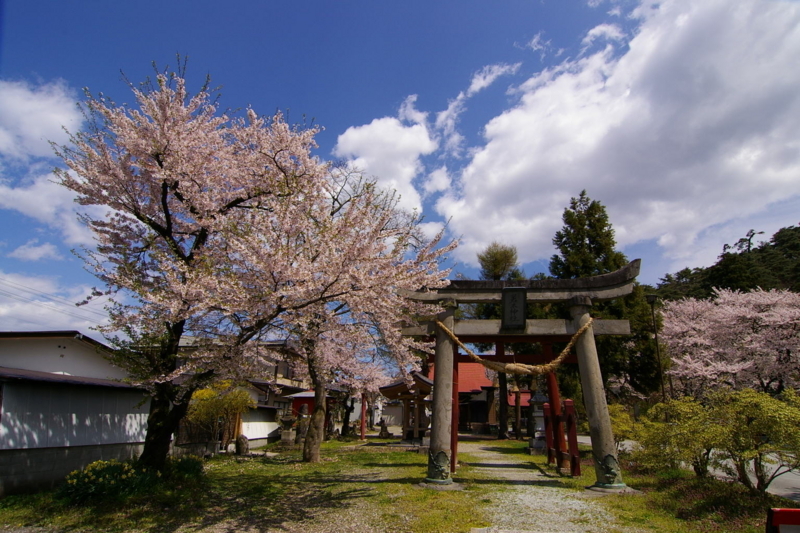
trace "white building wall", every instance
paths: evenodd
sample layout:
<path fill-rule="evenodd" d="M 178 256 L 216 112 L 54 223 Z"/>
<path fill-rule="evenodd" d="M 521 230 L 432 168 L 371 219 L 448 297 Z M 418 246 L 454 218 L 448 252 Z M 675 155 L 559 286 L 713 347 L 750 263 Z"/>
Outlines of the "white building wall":
<path fill-rule="evenodd" d="M 242 414 L 242 434 L 246 436 L 249 440 L 262 439 L 266 439 L 274 432 L 278 431 L 279 427 L 279 423 L 275 420 L 275 409 L 255 408 L 257 409 L 251 409 Z"/>
<path fill-rule="evenodd" d="M 5 450 L 27 448 L 36 448 L 144 442 L 150 400 L 143 403 L 145 392 L 118 388 L 64 385 L 60 384 L 25 382 L 7 382 L 2 385 L 2 408 L 0 412 L 0 449 Z"/>
<path fill-rule="evenodd" d="M 70 337 L 42 337 L 40 338 L 10 338 L 0 340 L 0 367 L 12 368 L 103 379 L 120 379 L 126 377 L 126 373 L 121 369 L 114 366 L 104 358 L 99 348 L 85 341 Z"/>

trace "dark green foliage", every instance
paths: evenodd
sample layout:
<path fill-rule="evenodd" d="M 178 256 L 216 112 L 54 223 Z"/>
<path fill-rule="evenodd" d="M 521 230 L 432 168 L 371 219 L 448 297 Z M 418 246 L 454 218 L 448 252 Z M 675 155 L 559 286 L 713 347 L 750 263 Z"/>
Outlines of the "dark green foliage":
<path fill-rule="evenodd" d="M 800 226 L 789 226 L 781 229 L 773 235 L 769 241 L 754 243 L 755 237 L 762 233 L 750 230 L 747 235 L 732 245 L 725 245 L 722 253 L 715 264 L 706 268 L 684 269 L 674 274 L 667 274 L 658 285 L 658 293 L 661 298 L 669 300 L 687 297 L 706 298 L 713 296 L 713 288 L 721 288 L 744 291 L 748 291 L 758 288 L 766 290 L 773 289 L 783 289 L 800 292 Z"/>
<path fill-rule="evenodd" d="M 615 249 L 616 244 L 613 230 L 604 206 L 596 200 L 591 200 L 583 189 L 578 198 L 572 198 L 569 206 L 563 213 L 564 227 L 556 233 L 552 241 L 560 253 L 552 256 L 549 267 L 551 275 L 559 279 L 582 278 L 615 271 L 623 267 L 627 262 L 626 257 Z"/>
<path fill-rule="evenodd" d="M 653 332 L 652 309 L 644 296 L 653 290 L 648 286 L 636 283 L 630 295 L 608 302 L 600 302 L 593 307 L 593 316 L 610 319 L 626 319 L 630 321 L 631 335 L 623 337 L 601 336 L 596 338 L 603 376 L 607 381 L 610 376 L 616 376 L 618 381 L 631 387 L 636 392 L 647 395 L 658 390 L 660 386 L 660 375 Z M 626 388 L 623 387 L 621 394 L 625 395 Z"/>
<path fill-rule="evenodd" d="M 666 274 L 660 281 L 657 287 L 657 293 L 660 298 L 664 300 L 675 300 L 683 298 L 692 298 L 701 299 L 710 296 L 708 289 L 704 285 L 703 274 L 705 269 L 695 268 L 685 268 L 673 274 Z"/>

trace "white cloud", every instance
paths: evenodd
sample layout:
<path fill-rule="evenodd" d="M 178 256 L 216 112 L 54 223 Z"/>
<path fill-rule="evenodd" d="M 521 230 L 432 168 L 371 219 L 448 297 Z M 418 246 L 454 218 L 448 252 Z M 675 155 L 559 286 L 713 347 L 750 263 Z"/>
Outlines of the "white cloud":
<path fill-rule="evenodd" d="M 451 180 L 446 165 L 436 169 L 428 175 L 423 184 L 423 188 L 426 194 L 445 191 L 451 186 Z"/>
<path fill-rule="evenodd" d="M 544 40 L 543 35 L 542 37 L 543 32 L 539 31 L 529 42 L 526 46 L 535 52 L 539 52 L 540 60 L 544 60 L 547 54 L 552 48 L 551 40 Z"/>
<path fill-rule="evenodd" d="M 426 239 L 431 240 L 435 237 L 441 232 L 445 225 L 441 222 L 424 222 L 418 225 L 423 234 Z"/>
<path fill-rule="evenodd" d="M 488 87 L 501 76 L 506 75 L 511 75 L 516 73 L 522 63 L 515 64 L 497 64 L 484 66 L 481 70 L 474 74 L 466 94 L 468 98 Z"/>
<path fill-rule="evenodd" d="M 26 180 L 16 187 L 0 182 L 0 208 L 14 210 L 45 224 L 61 232 L 66 242 L 72 245 L 90 245 L 94 243 L 92 235 L 88 228 L 79 221 L 76 213 L 79 206 L 74 202 L 75 197 L 74 193 L 54 182 L 55 177 L 51 174 L 42 174 Z M 83 211 L 89 212 L 95 216 L 101 216 L 104 210 L 96 207 L 82 207 Z M 25 224 L 25 220 L 20 219 L 20 224 Z"/>
<path fill-rule="evenodd" d="M 621 29 L 618 25 L 604 23 L 592 28 L 582 40 L 582 53 L 590 47 L 594 42 L 599 40 L 612 41 L 621 41 L 625 37 Z"/>
<path fill-rule="evenodd" d="M 460 155 L 464 142 L 464 136 L 457 131 L 457 125 L 459 116 L 466 109 L 465 104 L 467 97 L 465 93 L 461 92 L 458 97 L 450 101 L 447 108 L 443 111 L 437 113 L 435 125 L 438 131 L 440 131 L 444 140 L 444 146 L 445 152 L 456 157 Z"/>
<path fill-rule="evenodd" d="M 418 95 L 414 94 L 407 97 L 401 105 L 399 110 L 398 117 L 401 120 L 417 124 L 426 124 L 427 113 L 416 109 L 415 105 Z"/>
<path fill-rule="evenodd" d="M 0 323 L 4 331 L 71 330 L 77 330 L 90 334 L 90 328 L 107 321 L 107 315 L 102 307 L 108 303 L 105 297 L 93 301 L 86 306 L 76 307 L 75 303 L 83 300 L 90 292 L 90 287 L 85 285 L 63 286 L 55 278 L 23 275 L 0 271 Z"/>
<path fill-rule="evenodd" d="M 53 244 L 49 243 L 45 243 L 38 245 L 38 239 L 32 239 L 25 244 L 17 248 L 7 255 L 10 257 L 26 261 L 39 261 L 45 259 L 59 260 L 63 258 Z"/>
<path fill-rule="evenodd" d="M 386 117 L 373 120 L 370 124 L 349 128 L 342 134 L 338 138 L 334 153 L 338 157 L 348 158 L 352 166 L 376 177 L 381 186 L 393 188 L 401 195 L 400 207 L 410 210 L 421 210 L 421 198 L 412 183 L 423 168 L 419 157 L 432 153 L 438 146 L 425 125 L 418 123 L 406 125 L 397 118 Z"/>
<path fill-rule="evenodd" d="M 439 198 L 435 209 L 450 222 L 452 233 L 465 236 L 457 258 L 474 265 L 476 253 L 495 239 L 517 245 L 523 262 L 548 258 L 554 251 L 550 240 L 561 225 L 561 213 L 571 198 L 586 188 L 589 196 L 606 204 L 621 246 L 651 239 L 658 240 L 668 258 L 715 258 L 728 236 L 712 229 L 724 227 L 736 232 L 777 203 L 800 196 L 800 69 L 790 68 L 800 56 L 800 3 L 774 0 L 704 0 L 666 0 L 657 4 L 646 2 L 635 13 L 640 26 L 627 37 L 614 25 L 597 26 L 586 35 L 584 44 L 606 39 L 605 49 L 538 73 L 518 87 L 519 102 L 486 124 L 484 145 L 478 149 L 460 174 L 458 187 Z M 798 223 L 795 213 L 769 223 L 778 227 Z M 612 43 L 623 40 L 619 49 Z"/>
<path fill-rule="evenodd" d="M 488 87 L 497 80 L 500 76 L 514 74 L 518 71 L 521 63 L 515 64 L 497 64 L 484 66 L 481 70 L 474 74 L 467 90 L 459 93 L 457 97 L 449 102 L 446 109 L 438 113 L 436 117 L 435 126 L 444 139 L 443 147 L 446 154 L 459 157 L 465 140 L 463 135 L 457 131 L 458 118 L 466 109 L 466 101 L 479 92 Z"/>
<path fill-rule="evenodd" d="M 72 91 L 62 82 L 57 82 L 35 86 L 22 82 L 4 81 L 0 80 L 0 156 L 24 160 L 30 157 L 46 157 L 54 155 L 49 142 L 63 143 L 67 141 L 67 136 L 62 127 L 74 132 L 80 128 L 83 118 L 75 104 L 76 98 Z"/>

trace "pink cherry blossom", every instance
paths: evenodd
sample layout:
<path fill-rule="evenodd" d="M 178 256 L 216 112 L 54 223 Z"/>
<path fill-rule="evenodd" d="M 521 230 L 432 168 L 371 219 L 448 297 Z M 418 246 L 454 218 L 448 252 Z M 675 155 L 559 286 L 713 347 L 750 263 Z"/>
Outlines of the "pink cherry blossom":
<path fill-rule="evenodd" d="M 115 360 L 129 371 L 134 382 L 148 388 L 166 411 L 187 404 L 192 391 L 214 377 L 258 377 L 259 370 L 278 359 L 289 359 L 326 379 L 347 382 L 355 390 L 375 391 L 381 383 L 381 371 L 387 364 L 405 371 L 417 368 L 418 341 L 401 336 L 399 325 L 433 313 L 436 308 L 399 297 L 399 290 L 446 286 L 449 271 L 440 269 L 440 261 L 457 243 L 442 244 L 442 234 L 427 242 L 421 235 L 419 215 L 400 210 L 396 193 L 379 189 L 375 181 L 321 161 L 312 155 L 317 128 L 291 127 L 280 114 L 264 118 L 249 108 L 244 119 L 221 114 L 208 91 L 189 96 L 182 77 L 160 74 L 150 88 L 134 89 L 137 107 L 116 106 L 101 96 L 89 96 L 85 106 L 93 124 L 89 130 L 72 136 L 70 145 L 56 150 L 69 169 L 58 171 L 60 183 L 75 192 L 80 205 L 107 207 L 106 217 L 84 219 L 94 233 L 98 246 L 84 252 L 85 260 L 113 296 L 109 324 L 100 329 L 126 348 Z M 297 350 L 269 350 L 264 341 L 278 338 L 292 342 Z M 192 349 L 179 351 L 179 344 L 190 344 Z M 180 375 L 191 377 L 179 383 L 173 380 Z"/>
<path fill-rule="evenodd" d="M 663 314 L 664 326 L 662 337 L 672 356 L 672 373 L 692 396 L 701 395 L 705 389 L 726 386 L 734 389 L 751 388 L 767 392 L 779 392 L 787 387 L 796 387 L 800 374 L 800 294 L 779 290 L 743 292 L 719 289 L 710 300 L 685 299 L 666 303 Z"/>

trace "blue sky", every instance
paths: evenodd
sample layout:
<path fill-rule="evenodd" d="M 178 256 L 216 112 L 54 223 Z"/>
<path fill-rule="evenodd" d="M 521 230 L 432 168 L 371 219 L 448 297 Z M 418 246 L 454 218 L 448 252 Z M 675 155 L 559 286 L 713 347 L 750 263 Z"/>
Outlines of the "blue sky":
<path fill-rule="evenodd" d="M 0 0 L 0 330 L 86 329 L 102 317 L 101 307 L 73 307 L 95 282 L 70 250 L 91 244 L 91 237 L 77 221 L 71 195 L 48 180 L 55 161 L 47 141 L 66 143 L 62 125 L 74 131 L 83 126 L 75 106 L 85 86 L 125 104 L 132 98 L 122 74 L 134 84 L 153 74 L 152 63 L 175 67 L 177 53 L 188 57 L 188 78 L 198 89 L 207 73 L 221 89 L 221 106 L 234 110 L 251 106 L 261 114 L 286 111 L 291 121 L 309 120 L 326 128 L 318 135 L 318 157 L 347 160 L 402 193 L 404 206 L 421 210 L 431 232 L 449 219 L 448 231 L 463 242 L 453 255 L 454 271 L 475 276 L 475 255 L 493 240 L 516 246 L 528 275 L 545 270 L 564 207 L 583 190 L 606 205 L 622 251 L 630 258 L 643 258 L 642 282 L 654 284 L 666 273 L 713 263 L 725 243 L 733 243 L 752 228 L 769 234 L 800 219 L 800 2 L 773 0 L 587 0 L 335 1 L 309 0 L 211 3 L 207 1 L 69 2 L 50 0 Z"/>

